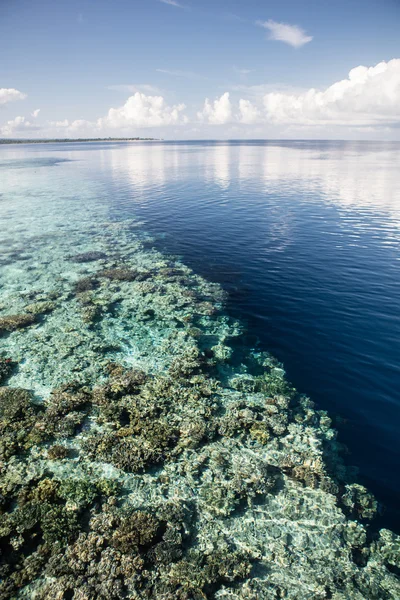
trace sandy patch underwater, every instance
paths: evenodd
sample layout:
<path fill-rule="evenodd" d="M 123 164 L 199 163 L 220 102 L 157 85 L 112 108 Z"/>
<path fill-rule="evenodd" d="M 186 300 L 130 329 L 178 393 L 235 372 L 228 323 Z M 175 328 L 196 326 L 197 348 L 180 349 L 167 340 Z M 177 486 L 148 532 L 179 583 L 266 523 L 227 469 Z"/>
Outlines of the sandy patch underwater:
<path fill-rule="evenodd" d="M 110 219 L 101 184 L 88 186 L 69 177 L 71 165 L 65 165 L 64 183 L 54 191 L 54 181 L 43 174 L 49 165 L 38 164 L 22 183 L 18 170 L 7 167 L 0 219 L 1 232 L 0 366 L 1 538 L 1 571 L 0 598 L 122 598 L 193 599 L 208 598 L 379 599 L 400 598 L 400 585 L 397 575 L 400 557 L 399 538 L 386 529 L 376 533 L 372 524 L 378 505 L 343 462 L 329 416 L 291 387 L 281 366 L 268 353 L 246 346 L 241 325 L 225 313 L 222 288 L 201 278 L 175 258 L 159 253 L 136 221 Z"/>

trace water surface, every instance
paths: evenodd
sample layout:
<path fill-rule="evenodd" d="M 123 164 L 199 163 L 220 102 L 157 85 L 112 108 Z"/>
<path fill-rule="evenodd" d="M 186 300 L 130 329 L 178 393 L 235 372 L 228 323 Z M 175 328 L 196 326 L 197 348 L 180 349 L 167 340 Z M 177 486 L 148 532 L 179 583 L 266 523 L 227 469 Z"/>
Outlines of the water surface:
<path fill-rule="evenodd" d="M 387 506 L 389 521 L 395 526 L 400 495 L 400 485 L 397 476 L 400 460 L 399 422 L 400 304 L 399 251 L 400 199 L 400 143 L 295 142 L 184 142 L 180 143 L 153 143 L 67 144 L 1 147 L 0 156 L 3 187 L 0 191 L 0 207 L 12 217 L 12 193 L 29 198 L 29 191 L 41 186 L 42 193 L 57 196 L 57 187 L 70 190 L 70 202 L 80 206 L 95 195 L 99 210 L 118 218 L 139 216 L 146 230 L 158 236 L 158 245 L 182 256 L 184 261 L 207 278 L 221 283 L 230 293 L 229 310 L 248 324 L 248 335 L 259 339 L 261 346 L 282 360 L 293 383 L 338 418 L 339 431 L 350 450 L 349 462 L 359 466 L 361 478 Z"/>

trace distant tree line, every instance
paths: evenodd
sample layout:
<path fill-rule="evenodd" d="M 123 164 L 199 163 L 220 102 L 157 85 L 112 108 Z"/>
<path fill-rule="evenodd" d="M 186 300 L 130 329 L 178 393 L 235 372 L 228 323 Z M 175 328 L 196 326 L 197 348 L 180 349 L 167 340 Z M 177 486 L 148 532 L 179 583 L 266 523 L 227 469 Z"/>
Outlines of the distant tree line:
<path fill-rule="evenodd" d="M 0 144 L 15 144 L 38 143 L 59 143 L 82 142 L 100 142 L 107 141 L 105 142 L 116 141 L 161 141 L 156 138 L 145 137 L 147 138 L 138 137 L 122 138 L 117 138 L 109 137 L 107 138 L 78 138 L 74 139 L 68 138 L 59 139 L 61 138 L 49 139 L 10 139 L 0 138 Z"/>

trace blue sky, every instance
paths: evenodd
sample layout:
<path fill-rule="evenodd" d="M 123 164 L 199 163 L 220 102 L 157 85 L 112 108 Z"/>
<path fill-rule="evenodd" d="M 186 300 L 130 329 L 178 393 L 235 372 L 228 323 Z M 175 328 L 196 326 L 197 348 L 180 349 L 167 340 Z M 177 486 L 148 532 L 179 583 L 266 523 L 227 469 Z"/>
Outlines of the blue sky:
<path fill-rule="evenodd" d="M 396 0 L 307 0 L 303 1 L 215 0 L 0 0 L 0 134 L 4 137 L 45 137 L 53 134 L 62 137 L 117 135 L 151 135 L 169 138 L 285 137 L 377 138 L 400 139 L 400 63 L 391 59 L 400 59 L 400 3 Z M 349 81 L 349 72 L 362 65 L 370 71 L 355 71 Z"/>

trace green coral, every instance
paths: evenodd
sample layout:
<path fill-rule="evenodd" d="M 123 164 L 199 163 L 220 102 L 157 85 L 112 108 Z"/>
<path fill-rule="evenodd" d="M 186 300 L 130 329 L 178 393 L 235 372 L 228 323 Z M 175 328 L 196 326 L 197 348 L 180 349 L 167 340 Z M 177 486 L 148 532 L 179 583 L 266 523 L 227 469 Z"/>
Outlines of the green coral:
<path fill-rule="evenodd" d="M 115 481 L 107 479 L 94 480 L 84 479 L 71 479 L 63 480 L 58 484 L 58 495 L 73 506 L 76 506 L 82 508 L 93 504 L 94 500 L 99 500 L 104 497 L 105 498 L 117 495 L 120 491 L 120 485 Z"/>
<path fill-rule="evenodd" d="M 61 482 L 59 488 L 59 494 L 61 498 L 79 506 L 86 506 L 92 504 L 95 499 L 99 495 L 99 491 L 96 485 L 86 480 L 81 480 L 69 479 Z"/>

